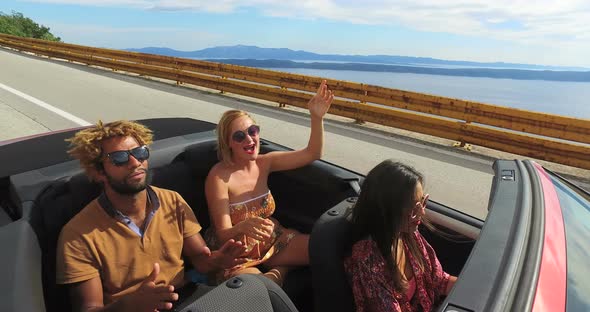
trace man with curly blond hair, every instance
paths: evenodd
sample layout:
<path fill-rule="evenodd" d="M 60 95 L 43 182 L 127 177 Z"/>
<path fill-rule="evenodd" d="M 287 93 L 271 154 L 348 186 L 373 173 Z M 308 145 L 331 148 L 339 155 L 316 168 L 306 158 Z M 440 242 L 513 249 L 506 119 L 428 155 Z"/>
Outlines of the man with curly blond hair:
<path fill-rule="evenodd" d="M 152 133 L 148 128 L 138 123 L 129 121 L 119 121 L 103 124 L 100 120 L 96 125 L 78 132 L 70 139 L 71 147 L 69 154 L 79 160 L 82 167 L 90 178 L 103 186 L 103 193 L 90 203 L 65 225 L 60 235 L 57 254 L 57 283 L 69 285 L 74 311 L 151 311 L 172 308 L 172 303 L 178 299 L 177 289 L 187 284 L 184 274 L 184 255 L 199 272 L 209 272 L 231 267 L 242 263 L 236 258 L 246 249 L 241 243 L 231 240 L 218 250 L 211 252 L 200 234 L 201 227 L 192 210 L 178 193 L 148 185 L 148 163 Z"/>

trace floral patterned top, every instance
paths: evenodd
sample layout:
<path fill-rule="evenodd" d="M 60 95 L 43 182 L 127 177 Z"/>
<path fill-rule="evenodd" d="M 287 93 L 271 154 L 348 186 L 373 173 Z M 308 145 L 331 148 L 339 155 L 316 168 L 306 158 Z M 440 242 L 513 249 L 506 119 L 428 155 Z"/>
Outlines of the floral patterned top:
<path fill-rule="evenodd" d="M 407 245 L 404 244 L 405 251 L 412 268 L 414 275 L 415 289 L 410 300 L 406 294 L 395 289 L 394 288 L 392 271 L 388 269 L 384 258 L 373 240 L 365 240 L 357 241 L 352 247 L 351 255 L 346 258 L 344 262 L 345 270 L 352 287 L 357 312 L 372 311 L 376 312 L 393 311 L 399 312 L 432 311 L 437 305 L 441 295 L 445 294 L 450 275 L 444 271 L 436 256 L 435 251 L 417 230 L 413 236 L 416 240 L 425 262 L 425 269 L 421 271 L 416 260 L 409 251 Z"/>

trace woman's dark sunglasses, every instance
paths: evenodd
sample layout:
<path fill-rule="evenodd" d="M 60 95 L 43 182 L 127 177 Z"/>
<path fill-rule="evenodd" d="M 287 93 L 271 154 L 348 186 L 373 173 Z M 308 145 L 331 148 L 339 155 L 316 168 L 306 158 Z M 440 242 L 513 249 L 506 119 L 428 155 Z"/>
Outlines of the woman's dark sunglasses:
<path fill-rule="evenodd" d="M 106 157 L 110 159 L 113 165 L 118 166 L 122 166 L 128 163 L 131 155 L 135 158 L 140 162 L 142 162 L 148 159 L 150 155 L 149 148 L 145 145 L 134 148 L 130 150 L 124 150 L 107 153 Z"/>
<path fill-rule="evenodd" d="M 251 137 L 256 137 L 259 133 L 261 128 L 257 125 L 252 125 L 246 129 L 246 131 L 239 130 L 235 132 L 232 134 L 232 138 L 235 142 L 239 143 L 243 142 L 246 138 L 246 135 L 249 135 Z"/>

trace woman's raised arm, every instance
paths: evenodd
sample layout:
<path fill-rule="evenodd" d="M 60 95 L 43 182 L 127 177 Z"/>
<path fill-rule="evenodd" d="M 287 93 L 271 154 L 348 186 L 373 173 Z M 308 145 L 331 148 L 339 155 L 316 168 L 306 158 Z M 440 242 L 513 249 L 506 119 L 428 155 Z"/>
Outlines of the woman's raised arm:
<path fill-rule="evenodd" d="M 316 93 L 308 102 L 308 106 L 311 117 L 311 131 L 309 141 L 307 147 L 300 150 L 284 152 L 272 152 L 261 156 L 269 163 L 270 172 L 275 171 L 288 170 L 298 168 L 308 164 L 313 161 L 321 158 L 323 151 L 324 132 L 323 119 L 330 107 L 334 97 L 333 92 L 328 88 L 325 80 L 323 80 Z"/>

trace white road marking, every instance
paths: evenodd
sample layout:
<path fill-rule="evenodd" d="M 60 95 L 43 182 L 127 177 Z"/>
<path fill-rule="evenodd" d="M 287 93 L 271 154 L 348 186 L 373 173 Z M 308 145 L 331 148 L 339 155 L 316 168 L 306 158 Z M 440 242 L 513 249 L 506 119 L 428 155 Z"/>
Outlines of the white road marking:
<path fill-rule="evenodd" d="M 81 126 L 90 126 L 90 123 L 67 112 L 46 103 L 38 99 L 28 95 L 10 87 L 0 83 L 0 88 L 12 93 L 30 102 L 48 110 L 56 114 Z"/>

